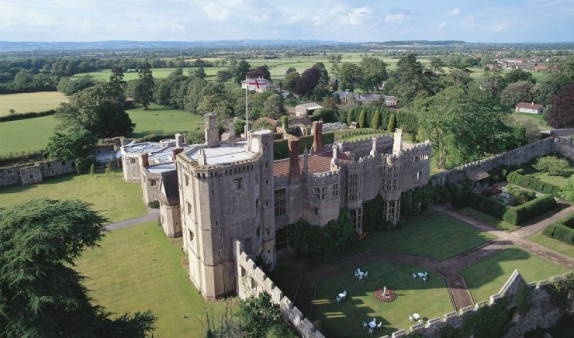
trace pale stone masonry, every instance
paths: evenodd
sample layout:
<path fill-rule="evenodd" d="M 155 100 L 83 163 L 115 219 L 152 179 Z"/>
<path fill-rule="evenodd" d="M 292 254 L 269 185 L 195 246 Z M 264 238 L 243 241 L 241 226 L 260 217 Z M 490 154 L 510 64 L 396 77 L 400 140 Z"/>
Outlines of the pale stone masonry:
<path fill-rule="evenodd" d="M 258 257 L 273 266 L 278 259 L 289 254 L 289 245 L 285 227 L 301 219 L 317 226 L 324 226 L 330 221 L 338 218 L 341 208 L 349 209 L 356 233 L 362 233 L 363 205 L 380 194 L 383 198 L 382 208 L 385 221 L 399 222 L 402 192 L 425 185 L 429 181 L 431 146 L 429 142 L 407 147 L 402 142 L 402 133 L 399 128 L 392 137 L 386 135 L 352 142 L 322 145 L 322 122 L 313 123 L 314 143 L 311 149 L 299 154 L 298 138 L 293 137 L 288 140 L 290 152 L 289 159 L 273 161 L 273 134 L 268 130 L 254 130 L 247 132 L 247 139 L 237 140 L 232 136 L 227 142 L 219 141 L 216 114 L 205 114 L 206 144 L 186 145 L 179 134 L 175 139 L 124 145 L 121 152 L 125 180 L 142 184 L 144 202 L 159 200 L 162 227 L 168 236 L 184 236 L 183 248 L 189 259 L 190 279 L 206 299 L 214 299 L 230 293 L 237 293 L 239 280 L 234 242 L 240 241 L 243 252 L 254 260 Z"/>

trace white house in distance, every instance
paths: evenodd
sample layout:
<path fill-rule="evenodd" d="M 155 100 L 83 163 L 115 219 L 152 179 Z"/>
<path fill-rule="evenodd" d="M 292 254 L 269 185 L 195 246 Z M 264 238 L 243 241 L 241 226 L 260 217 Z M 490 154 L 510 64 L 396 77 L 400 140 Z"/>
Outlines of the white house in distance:
<path fill-rule="evenodd" d="M 251 79 L 253 78 L 249 78 L 245 80 L 244 79 L 241 83 L 242 85 L 242 89 L 247 89 L 251 91 L 256 91 L 257 93 L 261 93 L 265 92 L 273 86 L 270 82 L 269 80 L 263 78 Z"/>
<path fill-rule="evenodd" d="M 543 105 L 539 104 L 521 102 L 516 105 L 516 112 L 528 113 L 533 114 L 543 114 L 543 109 L 544 111 Z"/>

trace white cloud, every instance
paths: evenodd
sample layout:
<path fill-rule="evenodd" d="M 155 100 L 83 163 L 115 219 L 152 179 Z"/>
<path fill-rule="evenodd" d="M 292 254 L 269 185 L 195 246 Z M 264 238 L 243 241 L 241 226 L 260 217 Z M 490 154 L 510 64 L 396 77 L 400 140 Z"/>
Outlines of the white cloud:
<path fill-rule="evenodd" d="M 202 7 L 203 11 L 207 14 L 210 19 L 220 22 L 223 22 L 228 20 L 230 16 L 230 12 L 226 7 L 224 4 L 216 2 L 210 2 Z"/>
<path fill-rule="evenodd" d="M 496 31 L 498 31 L 497 32 L 506 30 L 508 27 L 509 26 L 505 23 L 496 23 L 495 25 L 494 23 L 493 30 Z"/>
<path fill-rule="evenodd" d="M 437 25 L 438 28 L 443 28 L 447 26 L 445 25 L 447 25 L 445 21 L 442 22 Z"/>
<path fill-rule="evenodd" d="M 400 13 L 396 14 L 389 14 L 385 16 L 385 22 L 392 23 L 402 23 L 408 17 L 404 14 Z"/>
<path fill-rule="evenodd" d="M 363 24 L 363 22 L 366 16 L 371 13 L 371 9 L 368 7 L 363 7 L 359 8 L 356 8 L 352 9 L 350 13 L 348 15 L 348 21 L 350 25 L 359 25 Z"/>
<path fill-rule="evenodd" d="M 460 14 L 461 12 L 459 8 L 458 7 L 446 13 L 445 14 L 445 15 L 450 16 L 455 16 Z"/>

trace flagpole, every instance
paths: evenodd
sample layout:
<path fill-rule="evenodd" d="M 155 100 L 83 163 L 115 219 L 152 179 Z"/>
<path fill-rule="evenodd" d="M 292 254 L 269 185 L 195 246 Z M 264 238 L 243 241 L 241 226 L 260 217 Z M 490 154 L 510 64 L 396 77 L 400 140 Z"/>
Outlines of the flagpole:
<path fill-rule="evenodd" d="M 245 132 L 245 137 L 247 140 L 248 135 L 249 127 L 248 106 L 248 99 L 249 83 L 247 75 L 245 79 L 246 87 L 245 106 L 245 115 L 246 119 Z"/>

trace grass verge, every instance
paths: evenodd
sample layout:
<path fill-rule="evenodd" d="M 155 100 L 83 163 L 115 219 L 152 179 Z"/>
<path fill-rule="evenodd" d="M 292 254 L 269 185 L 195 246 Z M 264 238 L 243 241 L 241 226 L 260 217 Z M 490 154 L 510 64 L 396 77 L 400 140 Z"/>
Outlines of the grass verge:
<path fill-rule="evenodd" d="M 569 245 L 565 243 L 552 238 L 546 236 L 539 232 L 528 238 L 531 241 L 541 245 L 564 255 L 574 258 L 574 246 Z"/>
<path fill-rule="evenodd" d="M 419 279 L 412 279 L 412 272 L 427 270 L 414 266 L 382 262 L 378 262 L 360 266 L 361 270 L 369 272 L 369 277 L 361 282 L 355 278 L 353 271 L 342 271 L 340 275 L 321 281 L 319 285 L 313 308 L 313 318 L 320 320 L 320 326 L 326 336 L 349 337 L 369 336 L 367 330 L 363 328 L 363 322 L 368 322 L 375 318 L 377 322 L 383 321 L 383 331 L 377 335 L 390 335 L 395 331 L 413 325 L 409 321 L 409 314 L 418 313 L 425 319 L 435 318 L 453 310 L 446 283 L 441 277 L 432 271 L 428 271 L 429 279 L 424 283 Z M 397 297 L 392 303 L 384 303 L 376 299 L 373 295 L 374 291 L 385 286 L 396 293 Z M 336 294 L 347 290 L 347 299 L 339 303 L 335 301 Z"/>
<path fill-rule="evenodd" d="M 102 173 L 96 173 L 92 176 L 88 174 L 80 175 L 71 174 L 45 179 L 42 183 L 24 186 L 16 185 L 0 188 L 0 206 L 11 206 L 24 203 L 32 199 L 40 198 L 63 199 L 79 199 L 93 204 L 93 210 L 98 211 L 111 222 L 127 219 L 144 215 L 147 210 L 141 199 L 141 188 L 139 184 L 128 183 L 123 181 L 122 171 L 117 170 L 109 175 Z"/>
<path fill-rule="evenodd" d="M 553 276 L 560 275 L 570 270 L 566 267 L 563 267 L 538 256 L 532 254 L 516 247 L 510 247 L 502 252 L 491 256 L 482 260 L 475 264 L 460 271 L 465 278 L 475 302 L 483 301 L 489 299 L 490 295 L 497 293 L 510 276 L 515 269 L 518 269 L 527 282 L 531 282 L 543 280 Z"/>
<path fill-rule="evenodd" d="M 91 291 L 90 295 L 101 305 L 110 311 L 120 315 L 125 312 L 152 310 L 158 319 L 153 337 L 205 337 L 204 326 L 207 311 L 217 322 L 225 310 L 226 302 L 205 302 L 188 278 L 184 262 L 184 255 L 181 249 L 181 239 L 167 239 L 156 221 L 141 224 L 107 233 L 101 243 L 101 247 L 87 250 L 77 262 L 77 268 L 80 273 L 88 277 L 84 283 Z"/>
<path fill-rule="evenodd" d="M 467 216 L 475 219 L 492 226 L 505 231 L 511 232 L 520 228 L 522 226 L 517 226 L 507 222 L 498 219 L 490 215 L 481 212 L 481 211 L 471 208 L 466 207 L 456 210 L 459 212 Z"/>

